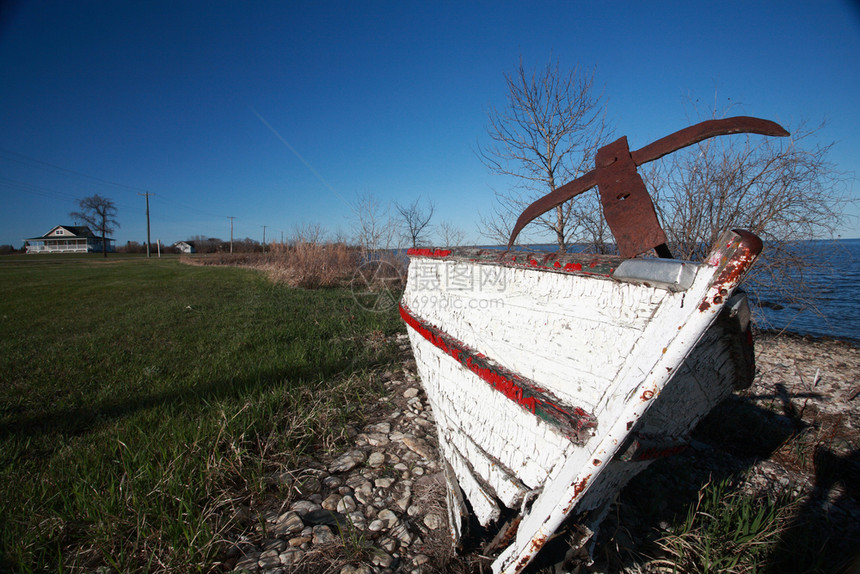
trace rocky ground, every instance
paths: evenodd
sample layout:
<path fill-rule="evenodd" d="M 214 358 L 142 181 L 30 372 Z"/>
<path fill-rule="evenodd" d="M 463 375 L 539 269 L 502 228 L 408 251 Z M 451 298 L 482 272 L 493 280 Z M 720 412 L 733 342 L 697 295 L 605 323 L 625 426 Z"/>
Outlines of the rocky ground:
<path fill-rule="evenodd" d="M 453 557 L 453 545 L 448 530 L 445 502 L 445 487 L 438 456 L 434 420 L 417 377 L 407 336 L 401 334 L 396 341 L 403 355 L 402 369 L 382 374 L 387 394 L 365 412 L 370 423 L 351 429 L 352 448 L 338 456 L 304 460 L 300 468 L 271 478 L 290 489 L 288 499 L 271 507 L 245 509 L 259 523 L 254 534 L 243 534 L 232 539 L 225 565 L 237 572 L 358 574 L 408 572 L 422 573 L 443 571 L 461 559 Z"/>
<path fill-rule="evenodd" d="M 780 497 L 794 502 L 790 520 L 774 554 L 783 560 L 771 572 L 860 572 L 860 561 L 847 569 L 845 565 L 860 558 L 860 370 L 860 347 L 834 340 L 803 337 L 789 334 L 759 333 L 756 339 L 757 376 L 751 388 L 736 394 L 715 409 L 694 431 L 691 447 L 681 454 L 655 462 L 622 492 L 601 530 L 602 554 L 599 550 L 594 571 L 639 573 L 667 571 L 649 567 L 652 558 L 661 556 L 654 541 L 667 531 L 669 524 L 696 504 L 698 492 L 706 485 L 728 480 L 728 490 L 750 495 Z"/>
<path fill-rule="evenodd" d="M 797 500 L 794 522 L 812 526 L 834 558 L 821 564 L 844 564 L 860 544 L 860 348 L 837 341 L 764 333 L 757 338 L 757 364 L 759 373 L 752 387 L 719 406 L 697 429 L 692 446 L 683 453 L 654 463 L 618 496 L 601 530 L 590 572 L 654 572 L 655 541 L 677 516 L 686 512 L 704 485 L 730 478 L 732 488 L 745 493 L 781 495 Z M 437 454 L 433 418 L 414 369 L 406 336 L 396 340 L 404 355 L 402 368 L 382 375 L 388 394 L 370 407 L 369 423 L 351 432 L 353 447 L 339 456 L 303 461 L 301 468 L 271 478 L 290 487 L 287 499 L 244 510 L 258 524 L 254 532 L 233 535 L 225 565 L 228 570 L 273 573 L 407 573 L 488 571 L 487 564 L 476 552 L 462 557 L 455 553 L 446 522 L 445 489 Z M 799 530 L 808 538 L 808 529 Z"/>

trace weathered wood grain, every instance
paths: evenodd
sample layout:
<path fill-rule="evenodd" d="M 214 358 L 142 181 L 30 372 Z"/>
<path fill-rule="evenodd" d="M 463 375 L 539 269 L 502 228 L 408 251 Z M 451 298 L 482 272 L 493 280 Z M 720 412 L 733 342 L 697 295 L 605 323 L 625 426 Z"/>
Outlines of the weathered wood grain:
<path fill-rule="evenodd" d="M 558 271 L 559 266 L 498 263 L 433 253 L 413 256 L 402 304 L 418 368 L 439 427 L 440 447 L 482 524 L 490 524 L 500 517 L 500 505 L 515 509 L 528 499 L 515 539 L 493 563 L 493 572 L 519 572 L 568 514 L 592 511 L 596 517 L 612 495 L 649 463 L 648 457 L 675 450 L 696 422 L 732 389 L 732 383 L 750 369 L 737 351 L 738 320 L 714 322 L 757 253 L 748 233 L 727 233 L 697 271 L 687 290 L 639 275 L 632 281 L 615 280 L 605 272 L 594 274 Z M 558 420 L 540 416 L 536 404 L 541 397 L 550 397 L 559 412 L 588 412 L 588 435 L 566 432 Z M 505 373 L 501 386 L 462 356 L 467 352 L 479 358 L 484 356 Z M 619 460 L 625 450 L 630 461 Z"/>

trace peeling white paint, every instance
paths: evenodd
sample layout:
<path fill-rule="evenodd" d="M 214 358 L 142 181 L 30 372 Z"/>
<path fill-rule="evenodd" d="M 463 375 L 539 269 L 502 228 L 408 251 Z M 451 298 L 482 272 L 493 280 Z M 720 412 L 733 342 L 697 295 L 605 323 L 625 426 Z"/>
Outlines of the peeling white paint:
<path fill-rule="evenodd" d="M 733 290 L 737 283 L 715 286 L 714 281 L 724 270 L 722 266 L 700 265 L 690 288 L 681 292 L 621 282 L 605 277 L 558 273 L 531 268 L 495 266 L 480 262 L 413 257 L 403 303 L 415 316 L 553 394 L 562 409 L 582 408 L 597 418 L 597 429 L 584 445 L 574 444 L 555 426 L 533 415 L 413 329 L 409 331 L 419 372 L 439 426 L 440 446 L 482 525 L 498 519 L 499 504 L 516 509 L 528 492 L 541 490 L 519 527 L 515 540 L 493 563 L 493 572 L 518 572 L 569 513 L 598 508 L 649 462 L 619 462 L 612 459 L 633 427 L 639 432 L 681 436 L 730 391 L 736 368 L 726 337 L 736 336 L 718 324 L 708 332 L 727 297 L 724 293 L 717 304 L 719 289 Z M 469 278 L 492 277 L 492 284 L 468 283 Z M 711 256 L 708 260 L 726 263 L 726 256 Z M 718 245 L 725 247 L 733 238 L 723 238 Z"/>

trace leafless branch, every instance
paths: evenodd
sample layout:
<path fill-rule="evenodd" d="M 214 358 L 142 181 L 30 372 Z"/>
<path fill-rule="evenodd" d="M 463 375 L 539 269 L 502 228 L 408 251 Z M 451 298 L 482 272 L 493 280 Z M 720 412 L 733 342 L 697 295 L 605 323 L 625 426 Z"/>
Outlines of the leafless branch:
<path fill-rule="evenodd" d="M 673 253 L 680 259 L 700 260 L 725 229 L 744 228 L 758 235 L 766 242 L 764 255 L 746 283 L 754 293 L 766 285 L 769 292 L 799 307 L 814 308 L 814 293 L 809 278 L 816 268 L 829 263 L 823 252 L 809 258 L 810 244 L 805 245 L 803 255 L 797 248 L 798 242 L 833 237 L 844 220 L 845 206 L 851 201 L 845 185 L 846 178 L 827 160 L 832 144 L 822 145 L 813 142 L 823 128 L 823 123 L 812 130 L 801 124 L 789 139 L 742 136 L 722 137 L 708 140 L 654 162 L 641 171 L 663 224 Z"/>
<path fill-rule="evenodd" d="M 557 63 L 527 72 L 521 59 L 518 70 L 505 76 L 507 88 L 507 104 L 503 109 L 491 108 L 488 112 L 487 133 L 491 143 L 485 147 L 479 147 L 478 155 L 493 173 L 514 178 L 518 183 L 512 190 L 496 193 L 496 204 L 492 213 L 482 217 L 480 231 L 491 240 L 507 243 L 512 225 L 524 208 L 538 198 L 591 169 L 596 151 L 605 141 L 608 135 L 602 98 L 593 94 L 594 74 L 576 68 L 562 73 Z M 588 239 L 588 225 L 580 225 L 574 219 L 586 210 L 588 199 L 575 199 L 559 206 L 551 212 L 535 220 L 531 228 L 540 233 L 550 232 L 561 251 L 573 241 Z"/>
<path fill-rule="evenodd" d="M 464 239 L 465 235 L 463 231 L 450 223 L 446 221 L 438 224 L 437 232 L 441 242 L 440 245 L 444 247 L 453 247 L 461 245 Z"/>
<path fill-rule="evenodd" d="M 435 210 L 435 205 L 432 201 L 428 203 L 426 207 L 421 206 L 419 197 L 409 205 L 402 205 L 397 202 L 394 203 L 396 211 L 401 215 L 403 226 L 403 231 L 406 238 L 410 243 L 412 247 L 416 247 L 420 244 L 425 242 L 427 237 L 432 229 L 430 222 Z"/>
<path fill-rule="evenodd" d="M 80 211 L 71 212 L 70 217 L 84 222 L 101 234 L 102 240 L 102 254 L 107 258 L 107 236 L 120 226 L 116 218 L 117 210 L 113 201 L 98 194 L 83 198 L 78 203 Z"/>
<path fill-rule="evenodd" d="M 355 241 L 364 249 L 365 253 L 390 248 L 392 244 L 396 230 L 396 225 L 392 219 L 388 206 L 383 204 L 372 193 L 358 194 L 351 206 Z"/>

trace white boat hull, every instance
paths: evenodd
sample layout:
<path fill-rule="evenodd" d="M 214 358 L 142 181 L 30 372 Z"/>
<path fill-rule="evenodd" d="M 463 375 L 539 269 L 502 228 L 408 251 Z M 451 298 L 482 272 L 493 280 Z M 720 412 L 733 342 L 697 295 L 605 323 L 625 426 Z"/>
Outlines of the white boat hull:
<path fill-rule="evenodd" d="M 411 251 L 409 278 L 401 305 L 419 372 L 437 422 L 440 448 L 449 472 L 449 508 L 454 536 L 460 537 L 464 508 L 462 492 L 481 525 L 492 527 L 513 510 L 517 516 L 507 542 L 493 564 L 493 572 L 520 572 L 567 517 L 598 513 L 614 494 L 654 458 L 680 448 L 691 428 L 741 380 L 748 379 L 751 359 L 738 336 L 746 326 L 742 317 L 730 317 L 727 307 L 738 283 L 760 248 L 757 238 L 744 233 L 727 233 L 702 264 L 594 259 L 591 264 L 478 253 L 473 257 L 441 251 Z"/>

